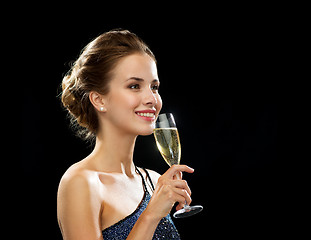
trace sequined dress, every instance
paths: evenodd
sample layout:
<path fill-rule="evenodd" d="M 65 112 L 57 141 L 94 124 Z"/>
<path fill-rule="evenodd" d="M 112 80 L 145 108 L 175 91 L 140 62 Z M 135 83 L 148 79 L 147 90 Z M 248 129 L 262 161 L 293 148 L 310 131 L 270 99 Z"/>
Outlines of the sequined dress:
<path fill-rule="evenodd" d="M 151 196 L 147 189 L 145 181 L 140 171 L 136 167 L 136 170 L 141 176 L 144 188 L 144 196 L 141 202 L 137 208 L 133 213 L 121 220 L 115 224 L 107 228 L 102 231 L 103 239 L 106 240 L 122 240 L 126 239 L 139 217 L 146 208 L 151 198 Z M 155 240 L 163 239 L 168 240 L 180 240 L 180 236 L 169 214 L 166 217 L 162 218 L 157 227 L 155 231 L 154 235 L 152 239 Z M 150 177 L 147 170 L 144 169 L 147 175 L 147 177 L 151 185 L 154 191 L 154 187 Z"/>

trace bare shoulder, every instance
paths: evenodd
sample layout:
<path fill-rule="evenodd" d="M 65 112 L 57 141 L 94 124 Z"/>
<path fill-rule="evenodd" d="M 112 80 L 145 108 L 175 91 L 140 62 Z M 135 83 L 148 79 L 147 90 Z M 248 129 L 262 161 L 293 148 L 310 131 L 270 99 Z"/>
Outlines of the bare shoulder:
<path fill-rule="evenodd" d="M 65 172 L 60 181 L 57 196 L 57 203 L 58 217 L 61 218 L 68 206 L 72 205 L 77 199 L 84 202 L 86 196 L 90 194 L 90 187 L 88 175 L 85 171 L 73 165 Z"/>
<path fill-rule="evenodd" d="M 80 167 L 76 164 L 75 164 L 68 168 L 67 170 L 62 177 L 59 186 L 59 193 L 63 190 L 73 190 L 76 188 L 78 188 L 83 191 L 83 190 L 87 190 L 89 188 L 90 178 L 90 174 L 84 169 Z"/>
<path fill-rule="evenodd" d="M 61 210 L 74 202 L 80 201 L 80 204 L 85 204 L 85 202 L 89 202 L 90 198 L 98 198 L 96 188 L 97 190 L 97 186 L 96 175 L 95 173 L 82 167 L 78 164 L 74 164 L 66 171 L 60 181 L 58 192 L 58 210 Z"/>
<path fill-rule="evenodd" d="M 90 171 L 77 165 L 74 165 L 68 169 L 63 176 L 60 182 L 57 197 L 57 213 L 59 224 L 65 239 L 78 239 L 83 238 L 80 236 L 100 236 L 100 228 L 98 224 L 98 214 L 101 209 L 101 204 L 99 196 L 96 192 L 96 186 L 95 175 Z M 91 239 L 99 239 L 95 237 Z"/>

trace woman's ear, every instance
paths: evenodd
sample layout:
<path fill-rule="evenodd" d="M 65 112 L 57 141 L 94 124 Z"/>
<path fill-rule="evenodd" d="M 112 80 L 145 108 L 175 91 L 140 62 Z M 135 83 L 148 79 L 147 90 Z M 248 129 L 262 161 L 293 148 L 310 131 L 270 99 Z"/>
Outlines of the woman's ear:
<path fill-rule="evenodd" d="M 104 103 L 104 99 L 103 95 L 102 95 L 95 91 L 91 91 L 89 95 L 89 97 L 90 101 L 96 110 L 100 112 L 106 112 L 107 109 L 106 108 Z"/>

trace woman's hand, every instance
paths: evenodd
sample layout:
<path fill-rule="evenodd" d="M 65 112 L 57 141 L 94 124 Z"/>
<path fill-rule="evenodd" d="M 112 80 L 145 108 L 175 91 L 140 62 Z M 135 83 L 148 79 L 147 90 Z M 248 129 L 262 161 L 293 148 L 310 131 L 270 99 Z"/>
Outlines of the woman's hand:
<path fill-rule="evenodd" d="M 164 217 L 169 213 L 176 202 L 180 202 L 179 203 L 176 208 L 178 210 L 184 207 L 185 201 L 190 205 L 191 201 L 191 191 L 186 181 L 181 179 L 181 173 L 184 172 L 193 173 L 195 170 L 185 165 L 173 165 L 159 178 L 154 192 L 152 197 L 147 207 L 146 211 L 154 217 L 160 219 Z"/>

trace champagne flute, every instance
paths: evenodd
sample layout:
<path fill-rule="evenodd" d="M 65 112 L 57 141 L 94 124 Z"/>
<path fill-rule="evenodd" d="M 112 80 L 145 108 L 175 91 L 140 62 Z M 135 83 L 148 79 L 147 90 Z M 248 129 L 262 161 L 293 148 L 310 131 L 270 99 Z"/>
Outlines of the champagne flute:
<path fill-rule="evenodd" d="M 157 120 L 155 124 L 154 134 L 157 146 L 162 156 L 169 166 L 171 166 L 175 164 L 180 165 L 181 149 L 179 136 L 174 119 L 173 114 L 169 113 L 164 113 L 159 115 Z M 189 206 L 186 201 L 183 209 L 178 210 L 172 215 L 176 218 L 181 218 L 191 216 L 203 210 L 203 206 L 199 205 L 193 206 Z M 175 176 L 180 179 L 179 173 Z"/>

